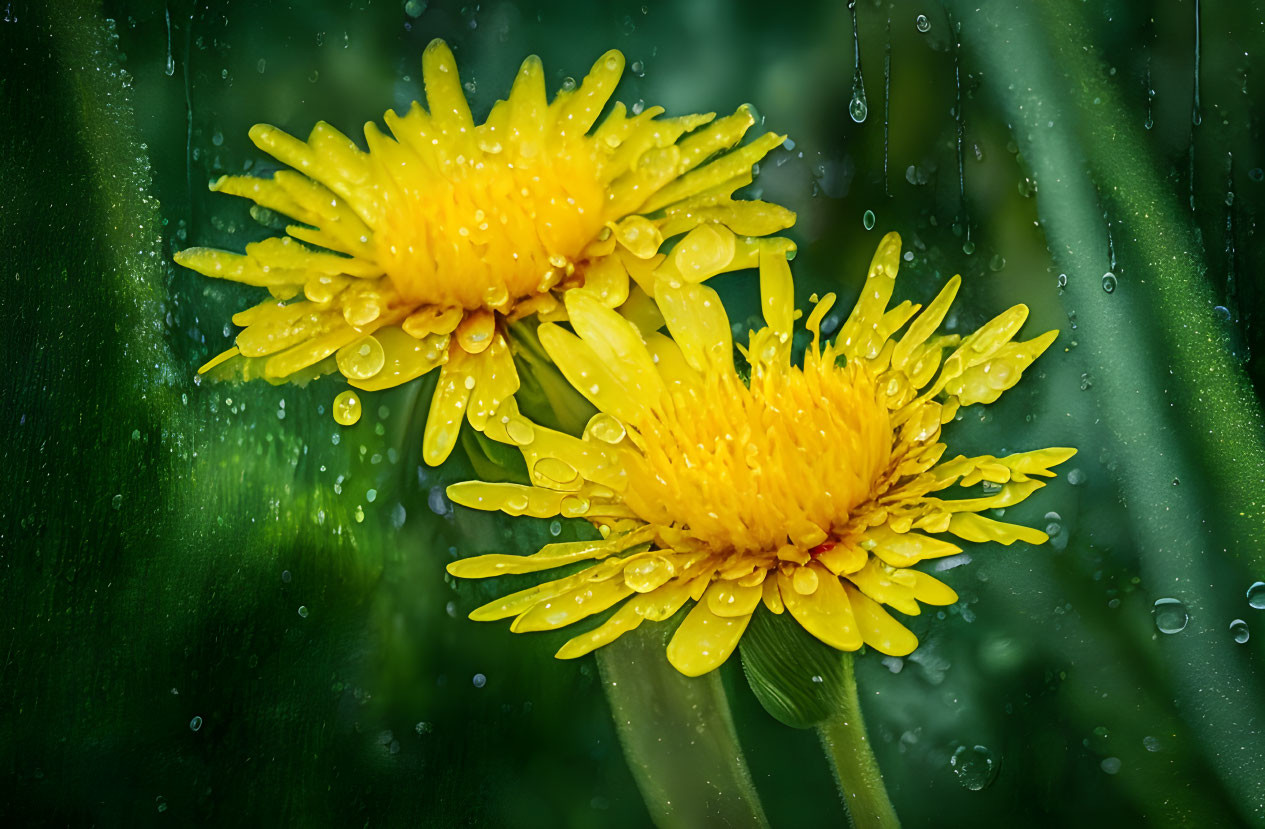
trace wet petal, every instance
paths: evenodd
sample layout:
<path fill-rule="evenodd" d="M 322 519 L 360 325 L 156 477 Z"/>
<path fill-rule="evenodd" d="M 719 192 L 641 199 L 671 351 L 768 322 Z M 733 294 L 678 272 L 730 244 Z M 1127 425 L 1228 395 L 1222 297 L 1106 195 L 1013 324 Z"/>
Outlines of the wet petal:
<path fill-rule="evenodd" d="M 670 663 L 684 675 L 693 677 L 702 675 L 718 667 L 726 661 L 738 644 L 741 636 L 750 620 L 750 615 L 732 617 L 718 616 L 710 610 L 705 594 L 704 600 L 696 603 L 674 634 L 668 645 L 667 654 Z"/>
<path fill-rule="evenodd" d="M 859 649 L 863 642 L 846 593 L 838 578 L 818 565 L 809 565 L 817 568 L 818 585 L 816 590 L 805 596 L 794 589 L 792 577 L 783 570 L 779 570 L 777 580 L 782 600 L 794 618 L 811 634 L 823 642 L 839 650 L 850 651 Z"/>

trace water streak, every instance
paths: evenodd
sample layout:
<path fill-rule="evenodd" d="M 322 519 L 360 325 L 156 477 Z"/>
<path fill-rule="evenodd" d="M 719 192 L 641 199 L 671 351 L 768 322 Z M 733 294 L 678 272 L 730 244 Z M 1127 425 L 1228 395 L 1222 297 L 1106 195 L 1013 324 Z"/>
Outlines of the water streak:
<path fill-rule="evenodd" d="M 859 32 L 856 5 L 856 0 L 849 0 L 848 5 L 851 17 L 854 47 L 854 71 L 852 95 L 849 105 L 849 114 L 855 122 L 860 123 L 866 119 L 868 112 L 862 74 L 859 40 Z"/>
<path fill-rule="evenodd" d="M 883 174 L 884 192 L 886 196 L 890 197 L 888 170 L 889 170 L 890 124 L 890 89 L 892 45 L 891 29 L 892 13 L 892 3 L 889 1 L 886 28 L 886 36 L 884 60 L 884 109 Z"/>

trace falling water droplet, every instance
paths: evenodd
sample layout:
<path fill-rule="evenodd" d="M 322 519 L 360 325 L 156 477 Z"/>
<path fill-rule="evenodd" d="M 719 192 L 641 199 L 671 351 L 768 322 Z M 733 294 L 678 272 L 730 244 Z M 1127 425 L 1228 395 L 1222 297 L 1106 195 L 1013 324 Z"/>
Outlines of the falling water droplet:
<path fill-rule="evenodd" d="M 1229 629 L 1235 642 L 1239 644 L 1243 644 L 1249 641 L 1250 635 L 1249 627 L 1244 619 L 1236 619 L 1230 623 Z"/>
<path fill-rule="evenodd" d="M 1161 598 L 1154 603 L 1152 612 L 1156 627 L 1162 634 L 1177 634 L 1185 629 L 1189 621 L 1189 615 L 1185 606 L 1180 600 L 1173 598 Z"/>
<path fill-rule="evenodd" d="M 863 87 L 857 86 L 854 90 L 849 106 L 849 113 L 853 120 L 858 123 L 864 122 L 868 114 L 868 108 Z"/>
<path fill-rule="evenodd" d="M 925 14 L 918 14 L 915 20 L 915 25 L 918 31 L 922 33 L 928 32 L 931 27 L 931 23 Z"/>
<path fill-rule="evenodd" d="M 875 213 L 871 210 L 867 209 L 863 215 L 863 227 L 868 231 L 873 229 L 875 225 L 876 219 Z"/>
<path fill-rule="evenodd" d="M 354 392 L 347 390 L 337 395 L 333 403 L 333 414 L 335 421 L 344 426 L 351 426 L 359 421 L 362 411 L 361 403 L 358 397 Z"/>
<path fill-rule="evenodd" d="M 1117 286 L 1117 278 L 1112 272 L 1108 271 L 1102 276 L 1102 284 L 1103 290 L 1107 293 L 1113 293 Z"/>
<path fill-rule="evenodd" d="M 1248 589 L 1246 595 L 1250 606 L 1255 609 L 1265 609 L 1265 582 L 1258 581 L 1252 584 Z"/>
<path fill-rule="evenodd" d="M 996 776 L 997 764 L 990 750 L 984 745 L 967 746 L 963 745 L 954 752 L 950 760 L 950 766 L 962 786 L 972 791 L 980 791 L 987 787 Z"/>

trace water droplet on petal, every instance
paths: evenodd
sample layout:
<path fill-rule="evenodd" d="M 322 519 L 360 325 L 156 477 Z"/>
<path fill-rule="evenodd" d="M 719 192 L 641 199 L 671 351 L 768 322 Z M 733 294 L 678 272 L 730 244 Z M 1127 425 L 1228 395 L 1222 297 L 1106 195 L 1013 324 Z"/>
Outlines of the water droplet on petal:
<path fill-rule="evenodd" d="M 645 593 L 656 589 L 666 583 L 675 573 L 675 568 L 671 561 L 659 554 L 634 560 L 624 567 L 623 576 L 628 587 L 639 593 Z"/>
<path fill-rule="evenodd" d="M 520 417 L 512 417 L 506 425 L 506 430 L 511 440 L 520 446 L 525 446 L 531 443 L 535 438 L 535 434 L 534 429 L 531 423 L 525 419 Z"/>
<path fill-rule="evenodd" d="M 381 371 L 385 363 L 385 352 L 379 341 L 374 336 L 367 336 L 340 349 L 336 355 L 336 361 L 342 374 L 350 379 L 357 380 L 369 379 Z"/>
<path fill-rule="evenodd" d="M 590 420 L 585 431 L 585 437 L 590 436 L 608 444 L 618 444 L 626 436 L 626 428 L 618 419 L 608 413 L 599 413 Z"/>
<path fill-rule="evenodd" d="M 569 484 L 576 480 L 579 474 L 576 469 L 565 461 L 555 457 L 547 456 L 538 459 L 532 468 L 533 476 L 547 485 L 552 484 L 564 485 Z"/>
<path fill-rule="evenodd" d="M 807 567 L 800 567 L 795 572 L 792 578 L 792 585 L 796 592 L 802 595 L 811 595 L 816 591 L 819 585 L 819 578 L 817 572 L 811 568 Z"/>

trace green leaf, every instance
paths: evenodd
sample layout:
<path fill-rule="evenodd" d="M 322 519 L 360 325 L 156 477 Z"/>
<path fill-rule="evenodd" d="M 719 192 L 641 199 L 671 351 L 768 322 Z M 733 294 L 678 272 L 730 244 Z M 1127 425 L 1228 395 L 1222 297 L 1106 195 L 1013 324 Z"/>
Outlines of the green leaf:
<path fill-rule="evenodd" d="M 753 617 L 739 645 L 744 672 L 755 695 L 767 712 L 782 723 L 800 729 L 812 728 L 829 719 L 841 709 L 845 700 L 844 687 L 843 654 L 811 636 L 787 614 L 774 614 L 761 606 Z"/>
<path fill-rule="evenodd" d="M 477 430 L 466 425 L 461 430 L 461 443 L 475 471 L 476 478 L 488 482 L 523 482 L 528 480 L 528 474 L 522 454 L 517 447 L 504 444 L 493 440 Z"/>

